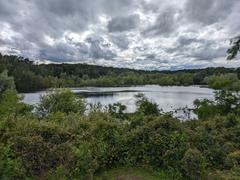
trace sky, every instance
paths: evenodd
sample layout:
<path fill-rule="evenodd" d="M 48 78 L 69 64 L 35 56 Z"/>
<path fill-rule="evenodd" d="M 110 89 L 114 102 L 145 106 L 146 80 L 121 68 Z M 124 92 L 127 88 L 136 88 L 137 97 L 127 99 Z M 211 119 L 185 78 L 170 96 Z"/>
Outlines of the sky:
<path fill-rule="evenodd" d="M 14 54 L 29 58 L 38 62 L 73 63 L 83 63 L 100 65 L 105 66 L 124 67 L 137 69 L 154 70 L 168 70 L 200 68 L 221 66 L 230 67 L 235 67 L 240 66 L 239 56 L 234 61 L 226 61 L 226 51 L 229 47 L 229 39 L 234 37 L 240 35 L 240 0 L 0 0 L 0 51 L 4 54 Z"/>

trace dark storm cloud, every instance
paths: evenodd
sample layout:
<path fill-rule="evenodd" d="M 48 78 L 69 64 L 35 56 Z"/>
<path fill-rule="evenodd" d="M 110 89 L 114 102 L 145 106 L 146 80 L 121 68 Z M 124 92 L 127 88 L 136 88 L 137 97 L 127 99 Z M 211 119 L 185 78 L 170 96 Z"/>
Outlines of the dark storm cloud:
<path fill-rule="evenodd" d="M 177 13 L 176 12 L 173 8 L 167 8 L 167 9 L 160 13 L 154 23 L 154 24 L 149 27 L 145 30 L 144 30 L 143 34 L 149 36 L 170 35 L 177 27 L 176 18 L 173 16 Z"/>
<path fill-rule="evenodd" d="M 209 25 L 223 20 L 227 18 L 231 11 L 233 6 L 234 6 L 237 1 L 235 0 L 191 0 L 187 0 L 184 12 L 185 12 L 187 18 L 192 21 L 197 23 L 201 23 Z"/>
<path fill-rule="evenodd" d="M 22 33 L 27 40 L 29 39 L 32 41 L 36 40 L 40 40 L 45 33 L 51 36 L 56 38 L 60 36 L 66 31 L 76 32 L 80 32 L 87 29 L 89 24 L 95 24 L 98 20 L 98 16 L 103 13 L 107 12 L 111 15 L 119 15 L 118 11 L 125 10 L 123 11 L 127 11 L 133 7 L 126 2 L 128 1 L 120 1 L 114 0 L 110 2 L 106 0 L 98 0 L 94 1 L 94 3 L 88 0 L 68 0 L 67 2 L 64 0 L 52 0 L 30 1 L 24 0 L 20 1 L 12 0 L 8 1 L 0 0 L 1 5 L 0 13 L 6 15 L 0 17 L 1 21 L 5 21 L 11 25 L 14 30 Z"/>
<path fill-rule="evenodd" d="M 226 55 L 226 51 L 227 49 L 223 47 L 213 47 L 216 45 L 212 44 L 206 45 L 205 44 L 201 46 L 200 47 L 195 49 L 190 52 L 192 53 L 188 55 L 191 57 L 193 57 L 197 60 L 200 60 L 211 61 L 217 58 L 225 57 Z"/>
<path fill-rule="evenodd" d="M 202 66 L 202 62 L 205 62 L 204 66 L 216 64 L 221 61 L 225 61 L 225 52 L 228 46 L 228 39 L 239 34 L 240 22 L 240 0 L 173 0 L 169 1 L 165 0 L 97 0 L 93 1 L 85 0 L 0 0 L 0 51 L 7 53 L 12 53 L 30 57 L 57 61 L 60 62 L 80 62 L 111 65 L 119 67 L 128 67 L 153 69 L 157 68 L 164 69 L 169 69 L 179 67 L 183 68 L 190 63 L 195 67 Z"/>
<path fill-rule="evenodd" d="M 184 56 L 188 57 L 189 58 L 193 58 L 197 60 L 200 60 L 211 61 L 217 58 L 225 57 L 226 55 L 226 53 L 227 47 L 221 46 L 219 45 L 214 41 L 206 39 L 191 37 L 180 36 L 177 40 L 176 45 L 177 46 L 172 49 L 168 49 L 169 53 L 174 53 L 178 52 L 180 55 L 180 53 Z"/>
<path fill-rule="evenodd" d="M 148 2 L 143 0 L 141 4 L 141 8 L 145 11 L 143 12 L 150 12 L 157 13 L 158 9 L 159 11 L 159 6 L 157 6 L 154 2 L 150 1 Z"/>
<path fill-rule="evenodd" d="M 139 17 L 139 15 L 133 14 L 134 15 L 124 16 L 120 16 L 112 18 L 108 23 L 107 27 L 110 33 L 111 32 L 121 32 L 131 30 L 137 28 L 138 25 L 140 20 Z"/>
<path fill-rule="evenodd" d="M 87 37 L 87 42 L 88 42 L 90 46 L 89 49 L 89 57 L 93 59 L 105 59 L 107 60 L 112 59 L 117 55 L 109 49 L 110 45 L 109 43 L 104 42 L 104 39 L 97 37 L 89 37 L 88 39 Z"/>

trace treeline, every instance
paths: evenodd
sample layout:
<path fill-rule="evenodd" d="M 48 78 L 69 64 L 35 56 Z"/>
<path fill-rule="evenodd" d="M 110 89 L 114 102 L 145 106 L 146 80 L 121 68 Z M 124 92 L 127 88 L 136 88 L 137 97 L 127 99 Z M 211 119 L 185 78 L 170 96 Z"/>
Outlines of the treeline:
<path fill-rule="evenodd" d="M 164 179 L 240 179 L 240 95 L 235 92 L 225 90 L 216 92 L 215 100 L 199 100 L 195 101 L 196 108 L 195 112 L 200 116 L 198 120 L 181 121 L 161 112 L 156 104 L 150 101 L 142 93 L 136 96 L 137 111 L 131 115 L 124 112 L 125 107 L 120 104 L 113 104 L 103 109 L 98 105 L 92 105 L 88 115 L 84 114 L 86 106 L 85 102 L 68 89 L 59 89 L 51 92 L 41 97 L 40 103 L 36 106 L 34 112 L 32 106 L 22 103 L 21 98 L 14 89 L 13 79 L 5 73 L 0 76 L 1 87 L 0 96 L 0 179 L 80 179 L 84 180 L 99 179 L 107 179 L 101 176 L 101 172 L 120 167 L 151 167 L 154 171 L 166 173 Z"/>
<path fill-rule="evenodd" d="M 163 71 L 147 71 L 118 68 L 106 67 L 82 64 L 44 64 L 36 65 L 28 59 L 16 56 L 8 55 L 0 55 L 0 73 L 7 69 L 9 75 L 14 77 L 16 88 L 19 92 L 24 92 L 35 91 L 55 87 L 69 87 L 92 86 L 117 86 L 140 85 L 148 84 L 171 85 L 205 85 L 211 81 L 207 81 L 207 77 L 214 75 L 217 77 L 224 74 L 233 73 L 239 80 L 240 74 L 240 68 L 234 69 L 229 69 L 221 67 L 217 68 L 209 68 L 198 70 Z"/>
<path fill-rule="evenodd" d="M 206 78 L 206 81 L 209 86 L 210 87 L 214 89 L 222 89 L 231 90 L 240 91 L 240 80 L 237 74 L 231 73 L 226 73 L 228 74 L 213 75 Z"/>

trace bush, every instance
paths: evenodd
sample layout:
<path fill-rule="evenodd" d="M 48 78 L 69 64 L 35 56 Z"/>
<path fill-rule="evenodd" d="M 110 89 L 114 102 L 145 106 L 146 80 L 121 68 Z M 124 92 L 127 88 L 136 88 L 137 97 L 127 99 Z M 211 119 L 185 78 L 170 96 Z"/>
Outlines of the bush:
<path fill-rule="evenodd" d="M 97 160 L 94 156 L 93 150 L 94 148 L 91 144 L 91 143 L 86 142 L 82 142 L 78 147 L 73 149 L 74 159 L 73 168 L 71 174 L 72 178 L 80 179 L 83 180 L 88 179 L 92 179 L 94 173 L 98 167 L 99 166 Z"/>
<path fill-rule="evenodd" d="M 19 158 L 17 158 L 14 152 L 8 147 L 1 144 L 0 147 L 0 179 L 7 179 L 11 180 L 18 179 L 24 179 L 25 177 L 25 172 L 24 172 L 22 164 Z"/>
<path fill-rule="evenodd" d="M 198 99 L 194 101 L 194 104 L 196 109 L 194 111 L 198 116 L 199 119 L 205 119 L 205 120 L 216 115 L 218 111 L 217 110 L 213 103 L 209 100 L 206 99 L 202 100 L 198 100 Z"/>
<path fill-rule="evenodd" d="M 6 70 L 1 73 L 0 74 L 0 99 L 2 94 L 2 93 L 6 91 L 7 90 L 14 90 L 15 88 L 14 79 L 13 77 L 9 77 L 8 74 L 8 73 Z"/>
<path fill-rule="evenodd" d="M 235 151 L 229 154 L 228 155 L 225 162 L 226 166 L 230 168 L 237 167 L 239 167 L 240 169 L 240 150 L 236 151 Z"/>
<path fill-rule="evenodd" d="M 62 112 L 67 114 L 72 113 L 76 113 L 83 114 L 85 110 L 85 104 L 83 100 L 76 97 L 76 95 L 68 89 L 60 89 L 58 90 L 57 90 L 50 92 L 46 95 L 41 96 L 40 101 L 40 102 L 37 107 L 37 113 L 41 116 L 47 116 L 52 113 Z"/>
<path fill-rule="evenodd" d="M 6 90 L 2 95 L 2 97 L 0 101 L 0 117 L 7 116 L 11 116 L 13 117 L 19 115 L 25 115 L 31 112 L 33 108 L 29 105 L 27 105 L 21 102 L 22 98 L 23 97 L 19 96 L 15 90 Z"/>
<path fill-rule="evenodd" d="M 97 106 L 87 115 L 82 115 L 82 101 L 80 100 L 68 90 L 60 90 L 45 96 L 44 100 L 40 103 L 43 108 L 43 115 L 48 117 L 36 117 L 28 111 L 25 111 L 25 104 L 19 102 L 19 96 L 14 92 L 6 90 L 4 94 L 5 101 L 1 101 L 0 106 L 0 111 L 4 114 L 0 118 L 0 179 L 22 179 L 26 178 L 33 179 L 91 179 L 95 174 L 107 169 L 122 166 L 142 166 L 151 167 L 169 172 L 175 172 L 186 179 L 204 179 L 205 175 L 209 177 L 221 177 L 226 171 L 229 175 L 225 177 L 239 176 L 240 155 L 239 151 L 240 145 L 239 139 L 240 135 L 240 119 L 236 111 L 232 108 L 230 113 L 227 111 L 220 114 L 218 106 L 224 104 L 224 107 L 229 107 L 228 103 L 232 104 L 237 101 L 220 96 L 218 100 L 213 102 L 199 102 L 198 110 L 203 114 L 202 119 L 191 121 L 180 121 L 170 116 L 161 115 L 157 107 L 150 105 L 147 99 L 143 95 L 137 103 L 139 108 L 137 113 L 125 114 L 120 104 L 112 107 L 111 112 L 101 111 L 101 106 Z M 209 110 L 207 107 L 213 107 L 214 111 Z M 122 117 L 125 121 L 119 121 Z M 53 101 L 53 105 L 49 103 Z"/>
<path fill-rule="evenodd" d="M 126 106 L 120 103 L 115 103 L 112 105 L 108 105 L 108 114 L 109 112 L 112 116 L 117 118 L 121 120 L 125 120 L 127 117 L 126 118 L 126 113 L 123 112 L 126 110 Z"/>
<path fill-rule="evenodd" d="M 180 122 L 174 119 L 164 118 L 159 117 L 154 120 L 146 122 L 142 125 L 136 128 L 131 130 L 126 136 L 127 142 L 126 146 L 127 150 L 126 162 L 130 164 L 143 164 L 161 168 L 163 166 L 167 168 L 176 167 L 179 161 L 180 161 L 187 146 L 186 142 L 186 138 L 181 125 Z"/>
<path fill-rule="evenodd" d="M 200 100 L 198 99 L 194 101 L 195 109 L 196 107 L 195 111 L 200 119 L 205 119 L 216 116 L 217 115 L 226 115 L 230 113 L 235 113 L 233 114 L 239 115 L 240 113 L 240 96 L 238 93 L 230 91 L 222 90 L 220 91 L 216 91 L 215 94 L 214 100 L 207 100 L 209 99 Z"/>
<path fill-rule="evenodd" d="M 28 123 L 23 129 L 19 128 L 14 134 L 10 132 L 12 137 L 8 140 L 11 145 L 11 147 L 22 162 L 24 168 L 29 176 L 45 176 L 48 172 L 48 171 L 57 167 L 61 164 L 66 164 L 70 162 L 72 158 L 70 153 L 73 139 L 72 135 L 68 132 L 59 128 L 50 126 L 39 125 Z"/>
<path fill-rule="evenodd" d="M 216 107 L 221 115 L 225 115 L 232 112 L 235 113 L 239 110 L 240 106 L 240 95 L 237 93 L 230 91 L 220 90 L 222 91 L 217 91 L 215 94 L 215 99 Z"/>
<path fill-rule="evenodd" d="M 135 96 L 137 100 L 136 99 L 137 112 L 139 113 L 143 113 L 145 115 L 159 115 L 160 113 L 160 111 L 157 104 L 150 101 L 143 95 L 145 94 L 138 94 Z"/>
<path fill-rule="evenodd" d="M 199 150 L 195 149 L 188 149 L 184 155 L 183 159 L 182 160 L 182 170 L 185 176 L 190 179 L 202 179 L 205 175 L 205 171 L 206 165 L 205 160 L 203 156 Z"/>

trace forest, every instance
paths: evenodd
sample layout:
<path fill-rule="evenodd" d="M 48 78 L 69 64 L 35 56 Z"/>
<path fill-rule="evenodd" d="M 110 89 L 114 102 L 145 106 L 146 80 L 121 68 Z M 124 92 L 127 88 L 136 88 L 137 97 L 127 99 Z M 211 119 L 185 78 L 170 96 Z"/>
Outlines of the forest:
<path fill-rule="evenodd" d="M 70 87 L 93 86 L 121 86 L 154 84 L 163 85 L 181 85 L 185 86 L 190 85 L 208 85 L 213 88 L 218 89 L 222 87 L 235 88 L 240 88 L 240 68 L 224 68 L 224 67 L 190 70 L 168 71 L 148 71 L 128 69 L 107 67 L 83 64 L 44 64 L 36 65 L 28 59 L 12 55 L 0 55 L 0 73 L 6 71 L 10 76 L 14 77 L 14 81 L 18 92 L 29 92 L 47 89 L 48 88 Z"/>
<path fill-rule="evenodd" d="M 176 72 L 191 75 L 208 71 L 213 74 L 220 70 L 228 73 L 224 75 L 213 75 L 208 79 L 211 86 L 220 90 L 216 91 L 214 100 L 195 100 L 195 112 L 198 116 L 199 120 L 191 120 L 181 121 L 164 112 L 160 111 L 157 104 L 149 100 L 142 94 L 136 95 L 137 112 L 129 114 L 124 112 L 126 107 L 119 103 L 110 105 L 102 109 L 100 105 L 92 105 L 89 113 L 85 114 L 86 102 L 68 89 L 56 89 L 42 96 L 39 103 L 35 106 L 24 104 L 21 100 L 22 98 L 15 89 L 18 85 L 14 80 L 15 76 L 10 76 L 5 70 L 0 77 L 0 179 L 67 179 L 100 180 L 116 178 L 115 171 L 123 171 L 122 179 L 127 178 L 126 173 L 133 168 L 140 173 L 144 173 L 145 179 L 240 179 L 240 101 L 239 86 L 234 84 L 240 80 L 229 83 L 230 80 L 237 80 L 237 74 L 231 74 L 233 70 L 221 69 L 209 69 L 198 72 Z M 8 68 L 9 74 L 20 73 L 18 68 L 28 69 L 28 73 L 39 72 L 32 77 L 44 78 L 44 74 L 40 75 L 44 70 L 53 66 L 34 66 L 26 61 L 14 63 L 23 63 L 15 69 Z M 142 76 L 159 76 L 158 72 L 150 73 L 140 72 Z M 167 77 L 176 77 L 174 73 L 166 73 Z M 49 72 L 47 78 L 58 78 L 49 75 L 54 72 Z M 108 69 L 113 72 L 119 69 Z M 127 74 L 130 70 L 122 70 Z M 131 73 L 139 73 L 138 71 L 132 71 Z M 90 66 L 85 66 L 89 68 L 97 68 Z"/>

